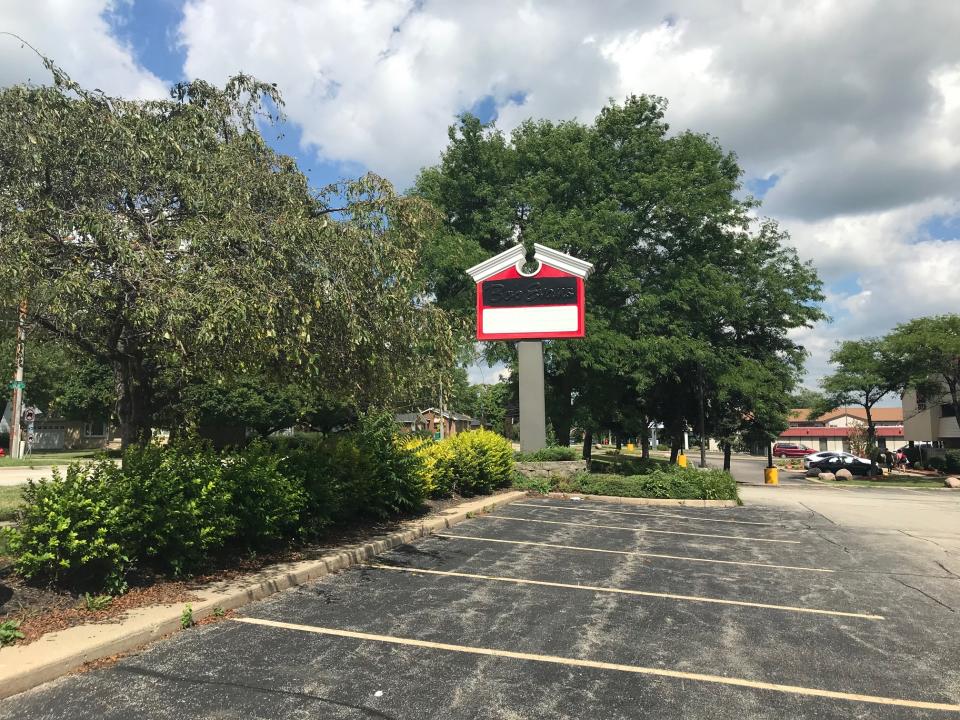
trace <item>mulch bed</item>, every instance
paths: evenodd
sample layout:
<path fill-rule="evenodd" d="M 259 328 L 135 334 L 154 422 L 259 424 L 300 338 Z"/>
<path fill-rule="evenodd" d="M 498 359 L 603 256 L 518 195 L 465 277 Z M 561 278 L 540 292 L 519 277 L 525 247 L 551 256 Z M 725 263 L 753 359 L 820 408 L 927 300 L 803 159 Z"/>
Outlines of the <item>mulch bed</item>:
<path fill-rule="evenodd" d="M 87 623 L 113 622 L 121 618 L 129 610 L 150 605 L 186 603 L 200 599 L 192 592 L 212 582 L 232 580 L 275 564 L 314 559 L 324 556 L 337 547 L 365 541 L 374 536 L 394 531 L 405 521 L 433 516 L 462 502 L 465 498 L 455 497 L 427 501 L 421 513 L 394 521 L 368 522 L 333 529 L 320 541 L 309 545 L 282 549 L 263 554 L 228 555 L 212 558 L 209 567 L 188 579 L 172 580 L 156 575 L 144 575 L 131 578 L 131 589 L 123 595 L 115 597 L 103 610 L 87 610 L 83 595 L 56 588 L 31 585 L 17 575 L 12 568 L 12 558 L 0 556 L 0 621 L 20 620 L 19 630 L 26 636 L 15 644 L 27 644 L 48 633 Z M 197 624 L 216 622 L 222 618 L 212 617 Z M 509 488 L 494 493 L 508 492 Z"/>

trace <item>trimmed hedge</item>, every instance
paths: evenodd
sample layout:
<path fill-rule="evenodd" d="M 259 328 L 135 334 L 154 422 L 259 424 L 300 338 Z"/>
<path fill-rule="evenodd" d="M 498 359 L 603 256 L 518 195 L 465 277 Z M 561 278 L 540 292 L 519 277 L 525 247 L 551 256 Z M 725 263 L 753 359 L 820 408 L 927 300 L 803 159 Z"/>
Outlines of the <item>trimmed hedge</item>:
<path fill-rule="evenodd" d="M 557 492 L 628 497 L 721 500 L 738 500 L 735 481 L 730 474 L 720 470 L 701 470 L 669 466 L 641 475 L 623 475 L 599 473 L 578 473 L 571 476 L 552 476 L 548 478 L 525 479 L 514 477 L 514 487 L 541 492 Z"/>
<path fill-rule="evenodd" d="M 365 518 L 382 519 L 417 510 L 428 496 L 487 493 L 510 482 L 513 452 L 507 440 L 489 431 L 466 432 L 434 444 L 399 435 L 391 417 L 363 417 L 355 431 L 328 436 L 292 436 L 253 443 L 244 449 L 217 454 L 206 443 L 193 440 L 170 446 L 131 447 L 124 454 L 122 470 L 109 460 L 72 464 L 62 477 L 55 469 L 52 479 L 29 483 L 18 527 L 10 535 L 17 571 L 26 578 L 79 589 L 123 592 L 129 571 L 142 568 L 176 576 L 192 573 L 224 550 L 257 551 L 288 542 L 314 538 L 331 526 Z"/>

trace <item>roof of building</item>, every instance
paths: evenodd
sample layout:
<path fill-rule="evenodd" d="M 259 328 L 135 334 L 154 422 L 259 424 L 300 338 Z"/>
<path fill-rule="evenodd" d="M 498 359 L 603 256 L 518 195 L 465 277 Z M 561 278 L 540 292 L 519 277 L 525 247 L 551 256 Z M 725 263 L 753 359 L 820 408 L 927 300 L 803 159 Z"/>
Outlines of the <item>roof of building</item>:
<path fill-rule="evenodd" d="M 846 406 L 837 408 L 812 420 L 810 416 L 811 410 L 807 408 L 791 409 L 787 418 L 791 422 L 826 422 L 846 415 L 866 422 L 866 413 L 863 407 L 855 406 Z M 874 407 L 871 412 L 873 422 L 903 422 L 903 410 L 901 405 L 900 407 Z"/>
<path fill-rule="evenodd" d="M 470 421 L 474 419 L 471 416 L 466 414 L 445 410 L 441 414 L 436 408 L 428 408 L 418 413 L 399 413 L 395 414 L 395 418 L 396 422 L 405 423 L 412 423 L 423 419 L 427 413 L 431 413 L 435 415 L 441 415 L 446 418 L 456 421 Z"/>
<path fill-rule="evenodd" d="M 793 439 L 798 438 L 840 438 L 847 437 L 853 428 L 847 427 L 790 427 L 779 434 L 779 438 Z M 903 438 L 903 430 L 902 426 L 879 426 L 875 428 L 877 438 Z"/>

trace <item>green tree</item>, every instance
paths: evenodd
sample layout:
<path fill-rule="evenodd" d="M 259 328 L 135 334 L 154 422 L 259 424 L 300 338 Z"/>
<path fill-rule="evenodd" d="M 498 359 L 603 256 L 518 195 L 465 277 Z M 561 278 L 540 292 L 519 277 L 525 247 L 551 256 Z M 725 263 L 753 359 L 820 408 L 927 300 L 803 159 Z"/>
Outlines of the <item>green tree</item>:
<path fill-rule="evenodd" d="M 890 349 L 888 342 L 882 338 L 866 338 L 857 340 L 843 341 L 831 354 L 831 362 L 837 366 L 837 370 L 820 381 L 826 398 L 821 405 L 812 410 L 816 416 L 845 405 L 856 405 L 864 408 L 867 422 L 867 442 L 872 449 L 876 444 L 876 430 L 871 412 L 877 403 L 892 393 L 900 391 L 905 383 L 902 367 Z"/>
<path fill-rule="evenodd" d="M 15 86 L 0 90 L 0 289 L 9 300 L 29 299 L 30 322 L 113 369 L 123 444 L 148 440 L 158 412 L 159 383 L 179 389 L 236 372 L 269 373 L 336 394 L 339 401 L 360 407 L 386 403 L 416 386 L 423 364 L 451 362 L 450 328 L 417 280 L 422 240 L 435 226 L 435 214 L 420 200 L 397 196 L 389 184 L 374 175 L 314 194 L 291 158 L 274 153 L 259 132 L 260 121 L 275 119 L 282 101 L 275 87 L 244 75 L 235 76 L 221 90 L 199 80 L 174 86 L 169 101 L 131 101 L 82 88 L 49 62 L 52 86 Z"/>
<path fill-rule="evenodd" d="M 623 105 L 611 104 L 592 123 L 528 121 L 515 130 L 508 141 L 498 130 L 466 115 L 451 131 L 449 144 L 438 166 L 422 171 L 415 191 L 440 207 L 448 229 L 437 245 L 456 250 L 434 252 L 426 270 L 440 304 L 471 319 L 473 286 L 462 272 L 466 261 L 478 261 L 517 242 L 541 242 L 593 262 L 596 268 L 587 285 L 587 338 L 546 343 L 545 358 L 549 416 L 558 438 L 565 443 L 574 420 L 586 429 L 585 449 L 589 448 L 593 429 L 645 428 L 644 417 L 662 419 L 677 443 L 698 412 L 697 377 L 703 371 L 707 392 L 716 395 L 720 377 L 734 365 L 720 366 L 718 358 L 761 358 L 786 365 L 781 391 L 790 392 L 804 353 L 788 336 L 788 330 L 819 320 L 820 281 L 785 243 L 786 235 L 771 221 L 754 222 L 755 201 L 738 199 L 740 167 L 711 137 L 688 132 L 670 134 L 664 118 L 665 100 L 632 96 Z M 492 355 L 511 358 L 511 347 L 501 342 L 490 347 Z"/>
<path fill-rule="evenodd" d="M 111 419 L 115 405 L 115 391 L 113 375 L 110 367 L 68 345 L 54 341 L 41 331 L 32 331 L 27 335 L 24 368 L 26 405 L 36 406 L 47 417 L 61 417 L 70 419 L 107 421 Z M 14 338 L 9 336 L 0 339 L 0 357 L 3 377 L 13 377 Z"/>
<path fill-rule="evenodd" d="M 901 369 L 903 380 L 917 389 L 919 393 L 936 402 L 943 403 L 948 397 L 960 423 L 960 337 L 960 314 L 947 314 L 938 316 L 917 318 L 897 326 L 886 339 L 890 352 L 894 354 Z"/>

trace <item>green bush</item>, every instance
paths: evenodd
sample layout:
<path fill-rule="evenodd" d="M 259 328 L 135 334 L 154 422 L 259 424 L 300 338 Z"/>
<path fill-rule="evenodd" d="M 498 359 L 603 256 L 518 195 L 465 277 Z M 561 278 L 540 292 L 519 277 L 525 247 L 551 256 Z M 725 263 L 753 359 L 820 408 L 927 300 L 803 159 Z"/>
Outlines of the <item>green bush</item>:
<path fill-rule="evenodd" d="M 229 512 L 235 519 L 234 531 L 238 544 L 250 549 L 262 549 L 285 539 L 295 539 L 301 535 L 301 519 L 307 506 L 307 497 L 302 483 L 282 472 L 280 468 L 281 459 L 263 442 L 255 442 L 243 450 L 224 457 L 222 475 L 224 485 L 229 491 L 231 500 Z"/>
<path fill-rule="evenodd" d="M 947 461 L 945 457 L 939 456 L 932 456 L 928 458 L 927 465 L 929 468 L 939 472 L 945 472 L 947 465 Z"/>
<path fill-rule="evenodd" d="M 179 576 L 200 568 L 213 555 L 229 548 L 257 550 L 286 541 L 317 535 L 330 525 L 366 517 L 383 518 L 418 509 L 428 494 L 483 493 L 510 483 L 513 466 L 511 445 L 503 438 L 489 431 L 466 432 L 435 444 L 400 436 L 391 417 L 384 416 L 363 417 L 354 431 L 328 436 L 314 435 L 252 443 L 248 448 L 219 454 L 204 442 L 190 440 L 169 446 L 130 447 L 124 454 L 122 469 L 107 459 L 70 466 L 64 478 L 55 472 L 52 480 L 31 484 L 25 492 L 23 514 L 18 528 L 3 533 L 23 577 L 94 591 L 121 592 L 129 569 L 139 565 Z"/>
<path fill-rule="evenodd" d="M 384 415 L 362 417 L 355 431 L 328 436 L 295 436 L 281 439 L 272 443 L 282 458 L 280 465 L 283 472 L 301 482 L 306 494 L 305 524 L 313 533 L 321 531 L 330 524 L 362 517 L 381 518 L 419 508 L 427 494 L 422 460 L 404 437 L 400 438 L 394 419 Z"/>
<path fill-rule="evenodd" d="M 674 467 L 668 460 L 661 458 L 643 458 L 627 456 L 599 456 L 591 459 L 591 472 L 610 473 L 629 475 L 640 475 Z"/>
<path fill-rule="evenodd" d="M 951 450 L 946 452 L 945 457 L 945 472 L 954 473 L 960 472 L 960 451 Z"/>
<path fill-rule="evenodd" d="M 574 448 L 563 446 L 549 446 L 533 453 L 516 453 L 514 457 L 516 461 L 525 462 L 571 461 L 576 460 L 580 457 L 580 453 Z"/>
<path fill-rule="evenodd" d="M 497 433 L 481 429 L 474 431 L 460 433 L 444 441 L 449 443 L 453 451 L 453 463 L 452 472 L 455 478 L 457 491 L 463 495 L 484 494 L 511 483 L 513 468 L 513 454 L 512 447 L 508 441 Z"/>
<path fill-rule="evenodd" d="M 362 417 L 355 434 L 356 442 L 367 463 L 369 479 L 362 491 L 356 498 L 358 514 L 381 517 L 407 512 L 420 508 L 426 496 L 426 489 L 423 484 L 421 460 L 416 454 L 408 450 L 392 416 L 384 414 Z"/>
<path fill-rule="evenodd" d="M 126 520 L 126 539 L 132 556 L 152 567 L 180 575 L 195 569 L 211 551 L 222 548 L 237 533 L 237 521 L 232 512 L 233 500 L 229 484 L 224 478 L 224 465 L 219 455 L 206 443 L 193 440 L 168 447 L 151 446 L 127 448 L 123 461 L 123 510 Z"/>
<path fill-rule="evenodd" d="M 590 474 L 578 473 L 571 476 L 551 476 L 547 491 L 628 497 L 738 500 L 735 481 L 728 473 L 718 470 L 702 470 L 669 466 L 643 475 Z M 539 481 L 514 479 L 514 486 L 523 489 L 533 489 L 543 492 L 542 485 Z"/>
<path fill-rule="evenodd" d="M 528 477 L 518 472 L 515 472 L 512 481 L 512 487 L 519 490 L 524 490 L 541 494 L 546 494 L 553 491 L 553 485 L 549 477 Z"/>
<path fill-rule="evenodd" d="M 124 532 L 128 522 L 123 505 L 118 500 L 118 480 L 121 471 L 111 462 L 103 460 L 88 464 L 75 463 L 70 465 L 64 476 L 54 467 L 52 478 L 38 482 L 30 481 L 24 493 L 25 502 L 19 526 L 10 536 L 10 549 L 16 557 L 16 569 L 24 577 L 31 580 L 81 587 L 104 588 L 111 592 L 122 592 L 125 588 L 124 576 L 131 559 Z"/>

